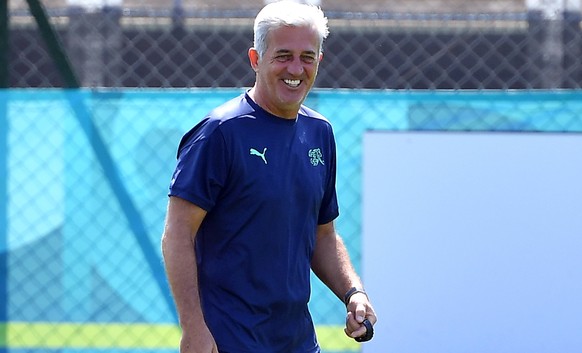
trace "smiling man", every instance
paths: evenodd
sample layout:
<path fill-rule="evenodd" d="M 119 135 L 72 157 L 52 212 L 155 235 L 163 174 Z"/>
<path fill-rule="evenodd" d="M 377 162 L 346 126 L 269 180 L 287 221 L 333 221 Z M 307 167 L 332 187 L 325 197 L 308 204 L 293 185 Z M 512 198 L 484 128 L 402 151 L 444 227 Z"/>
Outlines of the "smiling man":
<path fill-rule="evenodd" d="M 271 45 L 264 49 L 259 47 L 249 49 L 249 57 L 251 65 L 256 73 L 256 85 L 249 91 L 249 96 L 260 106 L 273 114 L 286 119 L 296 119 L 300 107 L 313 85 L 317 74 L 319 63 L 322 58 L 318 29 L 314 26 L 295 27 L 289 26 L 274 28 L 269 32 L 269 40 Z"/>
<path fill-rule="evenodd" d="M 370 338 L 371 327 L 376 321 L 376 316 L 340 236 L 335 232 L 334 221 L 339 214 L 335 185 L 336 177 L 336 152 L 334 136 L 329 120 L 302 104 L 314 83 L 322 56 L 322 44 L 328 33 L 327 20 L 319 8 L 282 0 L 265 6 L 256 17 L 254 45 L 248 52 L 251 67 L 256 73 L 256 82 L 248 92 L 216 108 L 182 138 L 179 149 L 177 165 L 170 186 L 168 210 L 162 244 L 166 272 L 176 304 L 182 332 L 180 351 L 206 353 L 320 353 L 308 305 L 311 293 L 310 276 L 311 269 L 346 305 L 346 335 L 361 341 Z"/>

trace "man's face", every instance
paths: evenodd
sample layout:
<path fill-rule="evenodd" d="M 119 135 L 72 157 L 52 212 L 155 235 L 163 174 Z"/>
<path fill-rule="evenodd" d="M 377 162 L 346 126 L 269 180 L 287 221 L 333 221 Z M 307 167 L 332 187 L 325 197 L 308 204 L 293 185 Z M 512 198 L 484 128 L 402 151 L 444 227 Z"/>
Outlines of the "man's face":
<path fill-rule="evenodd" d="M 249 53 L 251 65 L 257 74 L 256 83 L 254 89 L 254 99 L 261 107 L 278 116 L 285 118 L 295 118 L 300 107 L 314 83 L 317 73 L 319 62 L 322 57 L 319 51 L 319 37 L 317 31 L 311 27 L 288 27 L 284 26 L 271 30 L 267 38 L 268 43 L 266 51 L 262 59 L 258 60 L 258 53 L 252 48 Z"/>

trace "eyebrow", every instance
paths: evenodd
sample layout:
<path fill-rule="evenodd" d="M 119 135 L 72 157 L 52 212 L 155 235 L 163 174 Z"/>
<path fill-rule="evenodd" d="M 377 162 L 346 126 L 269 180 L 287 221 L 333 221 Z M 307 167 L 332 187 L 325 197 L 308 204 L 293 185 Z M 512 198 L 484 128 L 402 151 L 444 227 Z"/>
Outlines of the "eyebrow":
<path fill-rule="evenodd" d="M 292 52 L 291 50 L 285 49 L 280 49 L 276 51 L 275 54 L 287 54 Z M 311 50 L 309 50 L 301 52 L 301 55 L 311 55 L 316 56 L 317 54 L 316 52 Z"/>

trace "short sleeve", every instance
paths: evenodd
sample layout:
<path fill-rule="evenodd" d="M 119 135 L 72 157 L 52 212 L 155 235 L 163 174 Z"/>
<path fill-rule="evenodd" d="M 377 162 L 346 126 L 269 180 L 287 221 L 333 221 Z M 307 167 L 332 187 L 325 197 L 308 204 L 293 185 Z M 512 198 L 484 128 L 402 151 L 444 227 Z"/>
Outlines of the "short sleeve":
<path fill-rule="evenodd" d="M 170 184 L 169 196 L 176 196 L 191 202 L 208 211 L 212 209 L 225 183 L 228 171 L 225 141 L 218 127 L 208 121 L 196 127 L 197 131 L 188 132 L 189 140 L 183 143 L 178 154 L 177 165 Z"/>
<path fill-rule="evenodd" d="M 337 164 L 335 140 L 330 125 L 328 150 L 330 156 L 328 166 L 328 175 L 327 182 L 325 186 L 324 193 L 318 218 L 318 224 L 325 224 L 330 222 L 339 216 L 339 207 L 337 197 L 336 184 Z"/>

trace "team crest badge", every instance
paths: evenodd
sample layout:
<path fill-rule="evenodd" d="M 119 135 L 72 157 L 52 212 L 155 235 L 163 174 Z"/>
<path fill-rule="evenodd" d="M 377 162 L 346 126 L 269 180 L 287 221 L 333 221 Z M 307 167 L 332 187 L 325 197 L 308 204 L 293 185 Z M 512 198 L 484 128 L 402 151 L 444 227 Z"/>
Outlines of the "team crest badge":
<path fill-rule="evenodd" d="M 311 164 L 314 166 L 318 166 L 319 164 L 324 165 L 325 165 L 323 158 L 322 151 L 318 148 L 316 149 L 310 149 L 308 153 L 308 155 L 310 159 Z"/>

